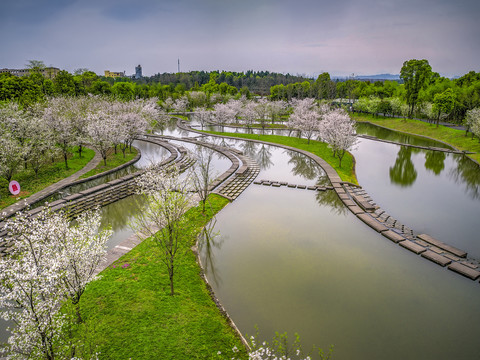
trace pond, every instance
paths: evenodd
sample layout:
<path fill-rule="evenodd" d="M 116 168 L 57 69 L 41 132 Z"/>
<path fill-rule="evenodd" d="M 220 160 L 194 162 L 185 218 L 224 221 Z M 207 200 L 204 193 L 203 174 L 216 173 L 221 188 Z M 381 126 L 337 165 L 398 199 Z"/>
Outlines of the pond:
<path fill-rule="evenodd" d="M 335 344 L 334 359 L 395 359 L 418 358 L 424 359 L 477 358 L 480 353 L 477 338 L 480 327 L 480 287 L 475 283 L 409 252 L 394 244 L 365 225 L 346 209 L 333 192 L 313 192 L 306 190 L 251 185 L 236 201 L 229 205 L 218 215 L 215 228 L 221 235 L 211 243 L 202 247 L 202 260 L 215 293 L 243 334 L 254 334 L 256 324 L 266 339 L 276 331 L 300 334 L 308 349 L 313 343 L 325 349 L 331 344 Z M 271 148 L 273 163 L 259 174 L 259 179 L 274 177 L 279 181 L 309 182 L 308 177 L 293 173 L 292 154 Z"/>

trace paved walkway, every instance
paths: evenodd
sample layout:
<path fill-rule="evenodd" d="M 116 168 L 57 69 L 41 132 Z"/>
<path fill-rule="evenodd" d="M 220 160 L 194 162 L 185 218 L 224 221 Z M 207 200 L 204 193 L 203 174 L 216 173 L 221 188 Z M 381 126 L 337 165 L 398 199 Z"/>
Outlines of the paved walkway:
<path fill-rule="evenodd" d="M 84 174 L 95 168 L 101 161 L 102 159 L 101 155 L 97 152 L 95 152 L 95 155 L 89 163 L 85 167 L 73 174 L 68 177 L 63 179 L 58 182 L 53 184 L 38 192 L 33 194 L 29 197 L 16 202 L 16 203 L 5 208 L 0 211 L 0 221 L 1 221 L 11 216 L 18 211 L 20 211 L 33 204 L 46 198 L 61 189 L 67 186 L 72 182 L 77 179 Z"/>

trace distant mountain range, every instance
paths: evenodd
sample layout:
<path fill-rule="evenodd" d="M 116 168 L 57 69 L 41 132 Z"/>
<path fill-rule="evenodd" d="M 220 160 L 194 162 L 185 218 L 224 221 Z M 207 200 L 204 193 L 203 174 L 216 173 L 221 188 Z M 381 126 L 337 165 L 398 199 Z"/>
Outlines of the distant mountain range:
<path fill-rule="evenodd" d="M 400 80 L 400 75 L 398 74 L 377 74 L 375 75 L 356 75 L 355 74 L 354 79 L 359 80 L 375 80 L 373 81 L 380 80 Z M 333 79 L 339 79 L 343 80 L 352 77 L 340 76 L 332 76 Z"/>

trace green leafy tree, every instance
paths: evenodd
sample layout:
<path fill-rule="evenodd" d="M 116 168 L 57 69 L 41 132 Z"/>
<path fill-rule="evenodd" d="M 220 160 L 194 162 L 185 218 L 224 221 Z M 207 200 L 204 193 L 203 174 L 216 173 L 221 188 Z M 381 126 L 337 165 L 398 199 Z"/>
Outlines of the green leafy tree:
<path fill-rule="evenodd" d="M 413 59 L 404 62 L 400 73 L 400 77 L 404 82 L 406 93 L 406 97 L 407 103 L 410 107 L 410 111 L 409 115 L 412 116 L 414 110 L 418 100 L 419 92 L 427 85 L 431 75 L 432 71 L 431 67 L 426 59 L 420 60 Z"/>
<path fill-rule="evenodd" d="M 62 69 L 53 80 L 54 90 L 56 94 L 61 95 L 76 96 L 76 88 L 74 79 L 72 75 L 66 71 Z"/>
<path fill-rule="evenodd" d="M 435 94 L 433 102 L 433 110 L 436 114 L 436 123 L 438 128 L 440 118 L 442 115 L 448 116 L 452 111 L 454 107 L 455 101 L 455 95 L 452 89 L 448 87 L 448 89 L 441 93 Z"/>

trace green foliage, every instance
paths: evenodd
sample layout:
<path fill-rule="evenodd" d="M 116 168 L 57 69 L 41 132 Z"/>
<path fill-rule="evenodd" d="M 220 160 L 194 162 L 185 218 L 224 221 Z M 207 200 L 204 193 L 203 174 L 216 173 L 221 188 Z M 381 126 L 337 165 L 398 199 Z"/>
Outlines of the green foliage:
<path fill-rule="evenodd" d="M 194 254 L 191 250 L 201 229 L 229 201 L 217 195 L 211 195 L 206 215 L 202 214 L 200 207 L 190 209 L 186 214 L 186 234 L 192 234 L 187 238 L 182 238 L 177 270 L 177 288 L 175 297 L 168 295 L 168 275 L 158 253 L 160 249 L 152 240 L 147 239 L 102 272 L 102 278 L 87 287 L 80 304 L 86 328 L 94 328 L 94 340 L 98 345 L 97 349 L 105 359 L 214 359 L 219 351 L 223 354 L 232 354 L 232 347 L 243 349 L 243 345 L 212 300 L 207 287 L 200 276 L 200 270 Z M 240 358 L 246 358 L 246 351 L 241 349 Z M 77 335 L 82 337 L 82 328 Z"/>
<path fill-rule="evenodd" d="M 404 83 L 405 88 L 406 92 L 406 99 L 407 103 L 410 107 L 410 116 L 412 115 L 419 96 L 419 92 L 426 86 L 430 79 L 432 71 L 432 69 L 427 60 L 420 60 L 412 59 L 404 62 L 400 72 L 400 76 Z"/>

